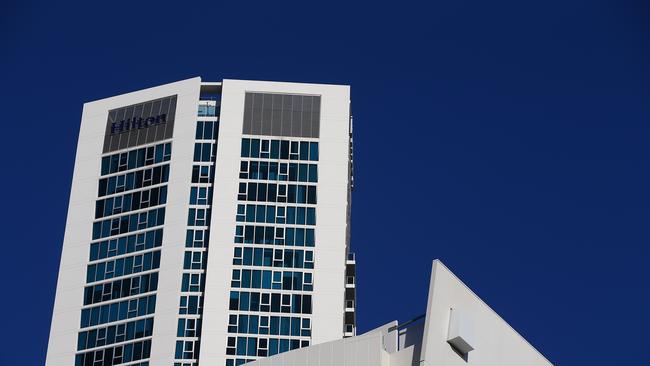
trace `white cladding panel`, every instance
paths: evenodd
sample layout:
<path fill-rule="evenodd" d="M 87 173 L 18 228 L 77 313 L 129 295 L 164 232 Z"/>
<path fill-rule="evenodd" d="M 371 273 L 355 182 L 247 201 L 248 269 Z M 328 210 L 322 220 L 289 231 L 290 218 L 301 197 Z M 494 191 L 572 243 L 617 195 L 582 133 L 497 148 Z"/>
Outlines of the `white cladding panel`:
<path fill-rule="evenodd" d="M 447 268 L 437 259 L 433 263 L 421 357 L 422 365 L 436 366 L 438 365 L 455 366 L 479 365 L 484 366 L 547 366 L 552 364 L 479 298 Z M 456 352 L 447 341 L 449 337 L 450 309 L 462 313 L 465 321 L 472 322 L 463 326 L 471 328 L 473 350 L 469 352 L 465 360 Z"/>
<path fill-rule="evenodd" d="M 321 95 L 321 110 L 319 146 L 317 223 L 315 230 L 316 242 L 314 253 L 315 258 L 312 327 L 312 345 L 343 337 L 344 287 L 348 193 L 349 133 L 349 86 L 230 80 L 223 80 L 220 125 L 212 209 L 211 229 L 206 282 L 200 363 L 210 365 L 224 365 L 227 336 L 229 293 L 234 245 L 235 221 L 237 200 L 245 92 L 260 92 Z M 274 136 L 260 136 L 270 138 Z"/>
<path fill-rule="evenodd" d="M 375 332 L 370 334 L 328 342 L 280 354 L 272 357 L 260 359 L 247 364 L 251 366 L 387 366 L 391 365 L 396 366 L 411 366 L 410 359 L 404 362 L 395 362 L 391 364 L 389 355 L 383 348 L 383 336 L 381 332 Z"/>
<path fill-rule="evenodd" d="M 168 191 L 157 296 L 151 357 L 151 365 L 172 365 L 180 291 L 180 274 L 182 266 L 196 117 L 200 86 L 200 77 L 186 80 L 109 98 L 87 103 L 84 106 L 79 136 L 58 280 L 46 362 L 48 366 L 70 366 L 74 363 L 86 275 L 101 165 L 101 157 L 108 114 L 109 110 L 177 94 L 178 96 L 173 138 Z"/>

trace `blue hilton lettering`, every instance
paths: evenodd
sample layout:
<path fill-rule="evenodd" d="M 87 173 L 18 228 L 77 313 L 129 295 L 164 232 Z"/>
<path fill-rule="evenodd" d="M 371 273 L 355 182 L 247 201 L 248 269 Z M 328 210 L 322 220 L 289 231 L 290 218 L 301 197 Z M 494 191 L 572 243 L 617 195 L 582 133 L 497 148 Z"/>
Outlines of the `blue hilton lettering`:
<path fill-rule="evenodd" d="M 154 125 L 158 125 L 166 122 L 166 118 L 167 114 L 161 114 L 155 117 L 149 117 L 145 118 L 141 117 L 135 117 L 117 122 L 111 122 L 111 130 L 110 135 L 125 132 L 132 130 L 140 129 L 149 127 Z"/>

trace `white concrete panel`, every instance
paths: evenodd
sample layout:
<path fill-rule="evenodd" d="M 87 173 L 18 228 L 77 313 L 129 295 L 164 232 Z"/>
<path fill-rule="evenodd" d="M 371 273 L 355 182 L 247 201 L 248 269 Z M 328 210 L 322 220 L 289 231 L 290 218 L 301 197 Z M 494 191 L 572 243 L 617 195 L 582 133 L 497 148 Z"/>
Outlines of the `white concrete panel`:
<path fill-rule="evenodd" d="M 399 361 L 395 363 L 391 363 L 392 359 L 382 346 L 382 332 L 378 331 L 351 338 L 336 340 L 284 353 L 267 358 L 259 360 L 246 364 L 252 366 L 390 366 L 411 366 L 410 359 L 408 363 L 403 363 Z M 407 356 L 403 356 L 399 359 L 406 359 Z"/>
<path fill-rule="evenodd" d="M 414 362 L 415 350 L 415 346 L 412 346 L 390 354 L 389 357 L 389 366 L 416 366 L 419 364 L 416 362 Z"/>
<path fill-rule="evenodd" d="M 424 337 L 421 355 L 422 365 L 435 366 L 439 365 L 460 366 L 472 365 L 491 366 L 546 366 L 552 364 L 533 347 L 443 265 L 440 261 L 435 260 L 433 264 L 427 309 Z M 470 352 L 465 359 L 447 343 L 449 326 L 450 309 L 456 309 L 472 321 L 473 341 L 474 350 Z"/>
<path fill-rule="evenodd" d="M 168 316 L 173 303 L 177 308 L 180 285 L 180 272 L 185 228 L 180 226 L 186 214 L 187 200 L 189 193 L 188 183 L 191 170 L 191 154 L 193 146 L 193 123 L 196 117 L 200 78 L 195 78 L 87 103 L 83 110 L 76 156 L 58 280 L 46 362 L 48 366 L 73 365 L 80 322 L 80 318 L 92 230 L 92 225 L 100 171 L 103 140 L 109 110 L 141 102 L 177 94 L 178 99 L 173 141 L 168 200 L 161 264 L 152 353 L 152 358 L 161 359 L 161 364 L 170 365 L 173 354 L 173 344 L 166 340 L 171 335 L 175 336 L 176 322 Z"/>
<path fill-rule="evenodd" d="M 349 152 L 349 87 L 345 86 L 233 80 L 224 80 L 222 86 L 221 115 L 212 211 L 210 246 L 204 308 L 204 317 L 200 363 L 219 365 L 224 364 L 227 336 L 226 332 L 229 296 L 229 282 L 232 270 L 233 239 L 236 225 L 235 218 L 236 212 L 245 92 L 253 92 L 308 94 L 321 96 L 321 114 L 319 148 L 319 173 L 316 235 L 312 329 L 312 344 L 319 343 L 341 338 L 343 333 L 345 256 L 347 221 L 346 215 L 348 202 L 347 196 Z M 272 136 L 260 136 L 260 138 L 275 138 Z"/>

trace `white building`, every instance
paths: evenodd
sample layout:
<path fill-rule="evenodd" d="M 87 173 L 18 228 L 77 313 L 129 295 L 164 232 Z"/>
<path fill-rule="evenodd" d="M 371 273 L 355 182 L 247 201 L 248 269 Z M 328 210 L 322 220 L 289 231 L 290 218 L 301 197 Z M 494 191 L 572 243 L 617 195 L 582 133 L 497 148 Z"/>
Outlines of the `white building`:
<path fill-rule="evenodd" d="M 349 86 L 227 80 L 215 83 L 195 78 L 84 104 L 46 362 L 47 366 L 152 365 L 234 365 L 298 348 L 354 335 L 354 257 L 349 250 L 349 211 L 352 176 L 350 103 Z"/>
<path fill-rule="evenodd" d="M 324 343 L 259 360 L 246 364 L 252 366 L 455 366 L 548 366 L 553 365 L 467 287 L 448 269 L 438 259 L 433 263 L 426 314 L 400 325 L 395 321 L 359 336 Z"/>

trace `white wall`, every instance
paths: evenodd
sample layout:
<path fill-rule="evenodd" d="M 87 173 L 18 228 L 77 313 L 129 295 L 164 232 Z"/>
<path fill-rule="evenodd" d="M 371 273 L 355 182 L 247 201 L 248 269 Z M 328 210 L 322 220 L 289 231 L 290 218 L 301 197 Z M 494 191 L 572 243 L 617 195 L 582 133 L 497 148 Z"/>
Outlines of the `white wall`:
<path fill-rule="evenodd" d="M 194 78 L 84 104 L 78 143 L 58 280 L 46 362 L 48 366 L 73 366 L 80 323 L 80 319 L 92 231 L 92 227 L 99 180 L 102 150 L 107 119 L 109 110 L 171 95 L 178 94 L 168 191 L 168 197 L 159 276 L 152 348 L 152 365 L 172 365 L 180 289 L 185 233 L 194 138 L 194 133 L 200 85 L 200 78 Z"/>
<path fill-rule="evenodd" d="M 212 209 L 211 229 L 204 306 L 204 315 L 200 359 L 201 364 L 224 365 L 227 336 L 229 289 L 232 270 L 233 243 L 238 189 L 245 92 L 270 92 L 321 95 L 321 104 L 319 172 L 316 236 L 312 328 L 312 344 L 338 339 L 343 335 L 345 252 L 347 222 L 346 218 L 348 177 L 349 123 L 349 86 L 251 81 L 223 80 L 220 125 Z M 270 139 L 274 136 L 262 136 Z"/>
<path fill-rule="evenodd" d="M 447 268 L 437 259 L 433 264 L 427 308 L 427 314 L 421 356 L 421 365 L 432 366 L 469 366 L 473 365 L 488 366 L 543 366 L 552 365 L 544 357 L 464 284 Z M 466 361 L 457 354 L 447 342 L 450 309 L 461 312 L 468 322 L 471 335 L 471 343 L 475 350 L 470 351 Z"/>
<path fill-rule="evenodd" d="M 245 364 L 249 366 L 387 366 L 391 365 L 389 354 L 383 349 L 382 342 L 382 332 L 372 332 L 360 336 L 323 343 L 305 348 L 283 353 L 272 357 L 261 359 Z M 410 363 L 399 364 L 394 366 L 411 366 Z"/>

